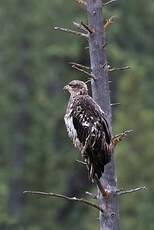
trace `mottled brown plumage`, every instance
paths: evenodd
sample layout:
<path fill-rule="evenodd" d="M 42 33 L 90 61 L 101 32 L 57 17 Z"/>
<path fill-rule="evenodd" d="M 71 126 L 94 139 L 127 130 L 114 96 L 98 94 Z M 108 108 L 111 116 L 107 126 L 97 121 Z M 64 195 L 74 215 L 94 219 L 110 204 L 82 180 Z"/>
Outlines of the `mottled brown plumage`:
<path fill-rule="evenodd" d="M 64 118 L 69 137 L 73 140 L 73 143 L 79 150 L 83 159 L 87 164 L 89 176 L 93 181 L 96 176 L 99 179 L 104 171 L 104 166 L 111 161 L 112 144 L 112 140 L 111 135 L 108 124 L 106 115 L 101 109 L 99 105 L 88 95 L 88 91 L 87 86 L 84 82 L 77 80 L 73 80 L 69 84 L 63 88 L 70 92 L 70 97 L 65 116 Z"/>

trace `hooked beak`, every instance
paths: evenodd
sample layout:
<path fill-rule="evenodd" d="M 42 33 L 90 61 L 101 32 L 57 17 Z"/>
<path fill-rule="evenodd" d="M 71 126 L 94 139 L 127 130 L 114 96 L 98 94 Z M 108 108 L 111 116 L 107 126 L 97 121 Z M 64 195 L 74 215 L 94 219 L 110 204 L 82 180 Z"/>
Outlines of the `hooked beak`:
<path fill-rule="evenodd" d="M 66 91 L 69 89 L 69 85 L 65 85 L 67 86 L 64 86 L 63 90 Z"/>

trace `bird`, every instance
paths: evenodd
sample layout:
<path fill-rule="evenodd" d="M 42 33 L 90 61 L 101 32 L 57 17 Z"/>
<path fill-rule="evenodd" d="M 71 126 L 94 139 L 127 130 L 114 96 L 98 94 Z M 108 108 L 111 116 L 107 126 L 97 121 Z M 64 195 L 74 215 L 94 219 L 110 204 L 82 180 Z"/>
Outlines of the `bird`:
<path fill-rule="evenodd" d="M 92 182 L 96 179 L 99 180 L 104 172 L 104 168 L 106 164 L 107 164 L 111 161 L 111 157 L 113 149 L 112 141 L 112 137 L 107 116 L 100 107 L 94 100 L 91 96 L 88 95 L 88 89 L 86 83 L 82 81 L 78 80 L 74 80 L 64 87 L 64 90 L 68 91 L 70 95 L 69 101 L 67 106 L 66 113 L 64 117 L 64 120 L 68 134 L 68 135 L 72 140 L 75 147 L 80 151 L 82 159 L 86 163 L 88 170 L 88 175 Z"/>

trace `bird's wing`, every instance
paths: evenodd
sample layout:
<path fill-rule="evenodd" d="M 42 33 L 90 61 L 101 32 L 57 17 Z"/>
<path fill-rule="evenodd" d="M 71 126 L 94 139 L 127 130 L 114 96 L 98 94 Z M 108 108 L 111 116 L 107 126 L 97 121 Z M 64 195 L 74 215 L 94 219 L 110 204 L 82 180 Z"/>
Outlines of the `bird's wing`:
<path fill-rule="evenodd" d="M 94 133 L 94 136 L 100 139 L 105 137 L 105 140 L 109 145 L 111 141 L 111 135 L 108 124 L 107 119 L 104 113 L 101 109 L 90 96 L 86 95 L 88 96 L 79 96 L 75 98 L 73 105 L 72 111 L 73 123 L 77 133 L 79 139 L 82 144 L 84 145 L 87 138 L 90 133 Z"/>

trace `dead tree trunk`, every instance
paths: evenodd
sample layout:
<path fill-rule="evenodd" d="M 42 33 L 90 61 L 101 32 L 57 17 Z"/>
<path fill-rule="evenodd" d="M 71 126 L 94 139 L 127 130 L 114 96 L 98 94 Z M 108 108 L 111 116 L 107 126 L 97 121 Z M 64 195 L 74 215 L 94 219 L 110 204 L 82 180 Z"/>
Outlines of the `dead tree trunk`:
<path fill-rule="evenodd" d="M 108 116 L 110 127 L 112 130 L 111 119 L 112 115 L 111 113 L 110 96 L 109 85 L 108 74 L 107 63 L 104 45 L 105 43 L 105 33 L 103 24 L 102 7 L 102 0 L 87 0 L 87 4 L 88 24 L 90 28 L 93 32 L 89 34 L 89 46 L 90 58 L 92 73 L 95 76 L 96 80 L 92 80 L 92 95 L 96 102 L 100 105 L 103 110 Z M 118 197 L 111 194 L 109 199 L 108 210 L 108 215 L 106 216 L 100 212 L 100 230 L 119 230 L 119 216 Z M 110 191 L 117 190 L 116 180 L 117 182 L 114 159 L 114 157 L 111 162 L 105 167 L 105 171 L 101 179 L 101 181 L 106 188 Z M 102 196 L 99 191 L 99 203 L 100 207 L 104 206 L 104 202 Z"/>

